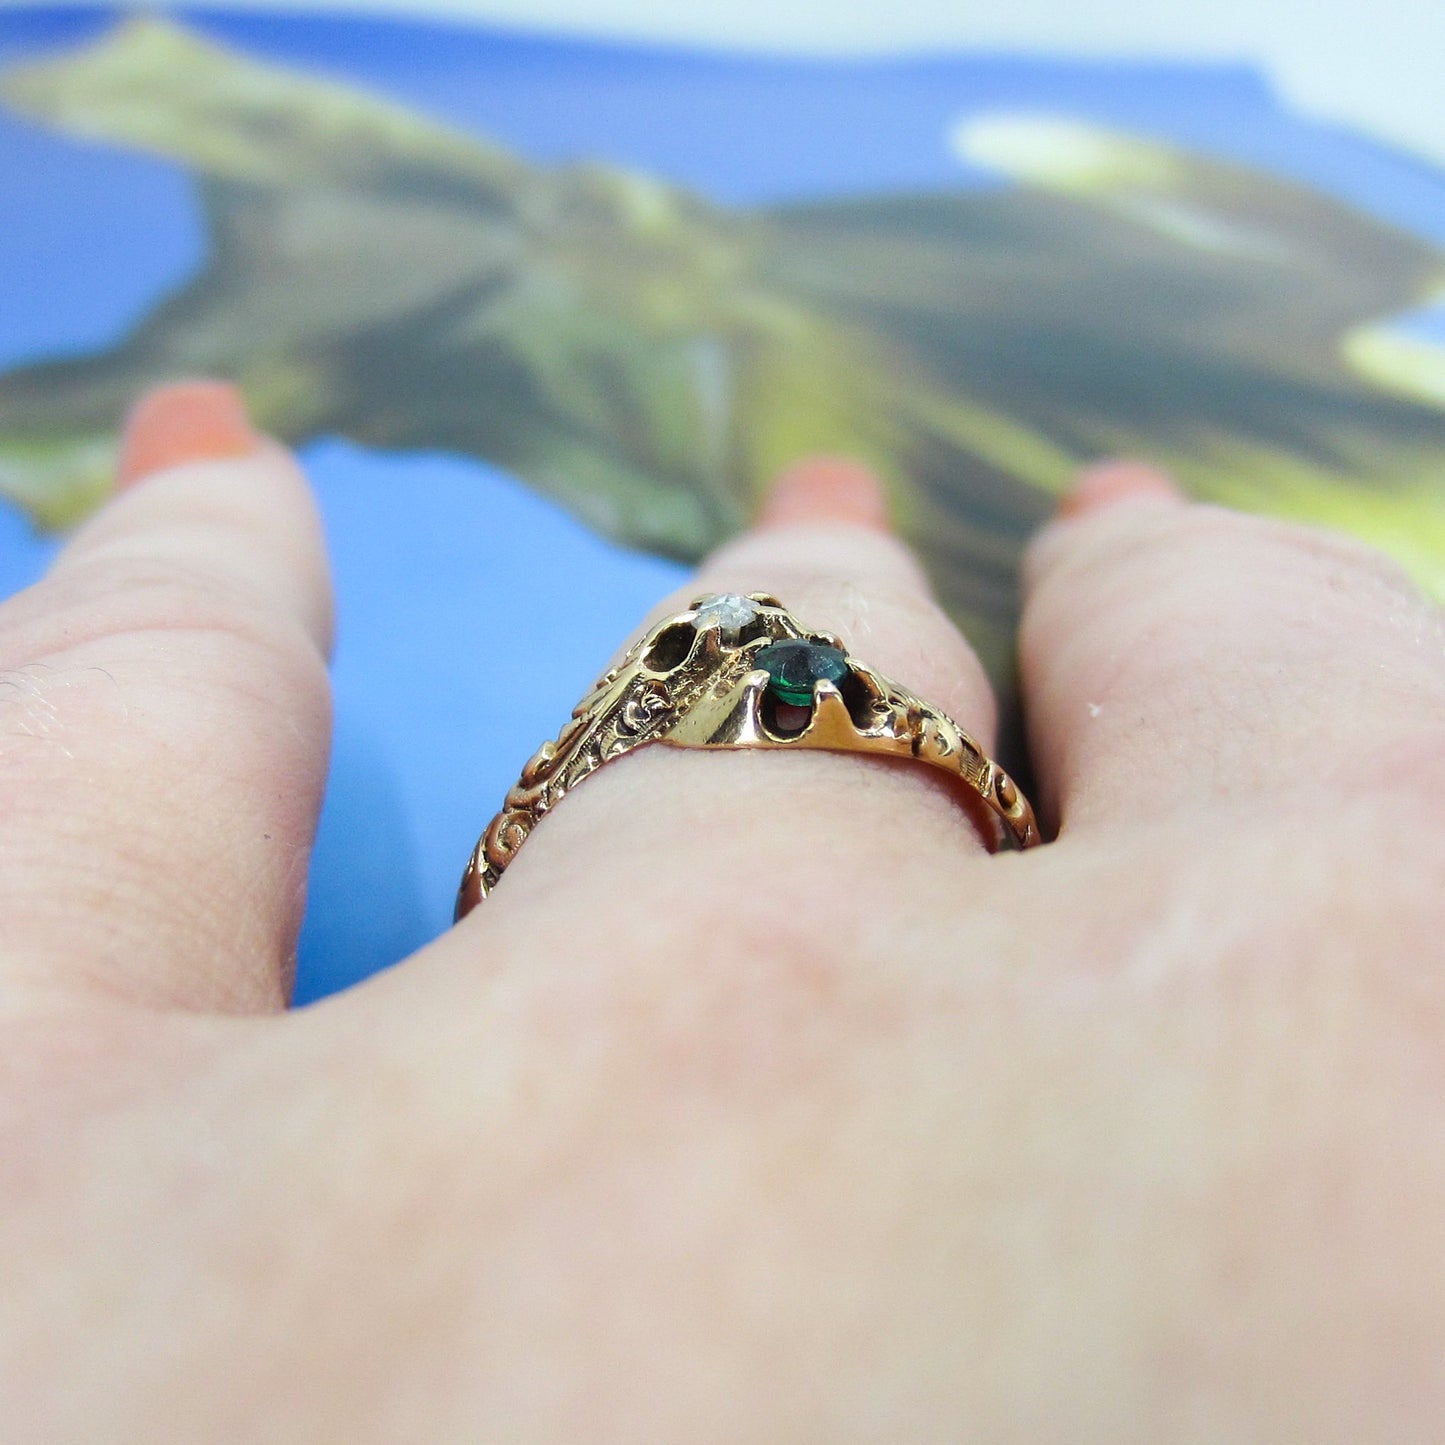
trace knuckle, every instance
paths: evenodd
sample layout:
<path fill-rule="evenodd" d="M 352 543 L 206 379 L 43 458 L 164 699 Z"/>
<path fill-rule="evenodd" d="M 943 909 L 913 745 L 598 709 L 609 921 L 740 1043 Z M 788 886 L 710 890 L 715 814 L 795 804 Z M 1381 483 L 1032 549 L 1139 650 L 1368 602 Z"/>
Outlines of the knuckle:
<path fill-rule="evenodd" d="M 1428 600 L 1402 567 L 1383 551 L 1353 536 L 1304 524 L 1245 514 L 1212 505 L 1197 504 L 1181 509 L 1122 519 L 1103 518 L 1104 530 L 1068 553 L 1060 569 L 1076 581 L 1079 570 L 1117 575 L 1141 572 L 1148 580 L 1171 579 L 1178 588 L 1225 576 L 1256 581 L 1284 573 L 1294 585 L 1303 582 L 1353 594 L 1374 593 L 1394 601 L 1428 606 Z"/>
<path fill-rule="evenodd" d="M 1256 637 L 1263 622 L 1356 634 L 1385 620 L 1416 642 L 1441 638 L 1441 612 L 1392 558 L 1361 540 L 1332 531 L 1198 504 L 1184 508 L 1086 520 L 1073 544 L 1059 538 L 1045 558 L 1034 602 L 1025 618 L 1026 633 L 1034 629 L 1042 612 L 1048 632 L 1083 613 L 1109 622 L 1112 636 L 1129 637 L 1141 630 L 1171 630 L 1202 621 Z"/>
<path fill-rule="evenodd" d="M 123 692 L 112 672 L 100 667 L 55 667 L 40 661 L 0 671 L 0 774 L 9 778 L 13 767 L 21 778 L 33 772 L 32 749 L 38 746 L 69 751 L 68 740 L 77 721 L 100 717 L 110 724 L 128 715 Z"/>
<path fill-rule="evenodd" d="M 760 1102 L 806 1086 L 854 1053 L 886 1010 L 864 1006 L 866 976 L 846 950 L 829 941 L 820 919 L 809 928 L 804 911 L 764 907 L 739 910 L 694 899 L 674 922 L 637 927 L 627 949 L 573 947 L 566 970 L 527 967 L 528 1032 L 565 1057 L 601 1056 L 623 1066 L 642 1092 L 743 1103 Z"/>
<path fill-rule="evenodd" d="M 213 577 L 196 576 L 181 564 L 109 560 L 102 566 L 77 568 L 57 574 L 0 606 L 0 766 L 8 778 L 29 777 L 42 755 L 64 771 L 78 748 L 115 735 L 115 730 L 153 718 L 157 689 L 201 689 L 238 719 L 264 717 L 280 714 L 324 721 L 330 705 L 325 659 L 304 624 L 245 590 Z"/>
<path fill-rule="evenodd" d="M 301 622 L 242 582 L 180 559 L 113 556 L 74 561 L 0 607 L 0 668 L 14 671 L 91 643 L 119 637 L 211 634 L 284 658 L 317 650 Z"/>
<path fill-rule="evenodd" d="M 1400 564 L 1385 552 L 1359 538 L 1337 531 L 1281 520 L 1247 516 L 1215 508 L 1200 508 L 1194 523 L 1196 535 L 1187 541 L 1200 553 L 1202 562 L 1238 566 L 1242 560 L 1279 574 L 1285 583 L 1343 596 L 1352 606 L 1409 607 L 1431 611 L 1436 607 Z"/>
<path fill-rule="evenodd" d="M 1403 568 L 1387 554 L 1359 538 L 1335 531 L 1278 521 L 1262 520 L 1256 523 L 1261 539 L 1273 544 L 1294 559 L 1295 564 L 1308 568 L 1328 584 L 1335 586 L 1370 586 L 1402 599 L 1424 602 L 1425 597 Z"/>

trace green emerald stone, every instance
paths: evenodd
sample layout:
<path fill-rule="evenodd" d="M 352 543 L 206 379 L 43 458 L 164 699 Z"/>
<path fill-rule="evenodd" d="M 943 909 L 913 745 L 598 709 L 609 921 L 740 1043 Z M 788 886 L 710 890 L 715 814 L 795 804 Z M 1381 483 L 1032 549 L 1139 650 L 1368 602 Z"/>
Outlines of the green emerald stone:
<path fill-rule="evenodd" d="M 769 692 L 778 700 L 789 705 L 806 707 L 812 704 L 814 684 L 820 679 L 837 685 L 847 676 L 849 669 L 845 654 L 838 648 L 801 639 L 787 639 L 770 643 L 756 654 L 753 664 L 769 673 Z"/>

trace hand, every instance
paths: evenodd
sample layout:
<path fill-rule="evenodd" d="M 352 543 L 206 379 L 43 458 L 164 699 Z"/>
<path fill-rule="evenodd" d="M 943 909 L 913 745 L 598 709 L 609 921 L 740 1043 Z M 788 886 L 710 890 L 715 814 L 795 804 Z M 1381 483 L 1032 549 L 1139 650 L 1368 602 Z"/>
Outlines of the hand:
<path fill-rule="evenodd" d="M 401 967 L 312 1009 L 282 1012 L 326 750 L 328 590 L 319 530 L 303 480 L 280 448 L 251 436 L 228 393 L 202 386 L 153 396 L 131 424 L 124 493 L 74 538 L 48 580 L 0 609 L 0 1390 L 6 1437 L 17 1441 L 920 1442 L 1400 1441 L 1434 1439 L 1445 1403 L 1445 972 L 1445 748 L 1441 617 L 1368 550 L 1328 536 L 1185 504 L 1161 477 L 1123 465 L 1089 473 L 1031 552 L 1021 682 L 1043 802 L 1059 840 L 1027 854 L 991 856 L 930 770 L 839 755 L 643 752 L 603 769 L 547 818 L 485 906 Z M 995 706 L 975 657 L 932 602 L 913 558 L 882 527 L 877 487 L 855 468 L 820 463 L 785 477 L 761 528 L 713 557 L 689 591 L 765 589 L 989 741 Z"/>

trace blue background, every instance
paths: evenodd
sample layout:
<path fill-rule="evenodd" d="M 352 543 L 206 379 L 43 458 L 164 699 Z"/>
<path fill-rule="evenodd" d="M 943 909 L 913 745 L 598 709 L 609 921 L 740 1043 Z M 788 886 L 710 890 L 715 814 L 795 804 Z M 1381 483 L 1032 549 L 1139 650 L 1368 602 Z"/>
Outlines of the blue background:
<path fill-rule="evenodd" d="M 994 110 L 1060 113 L 1163 138 L 1307 181 L 1445 244 L 1445 182 L 1436 171 L 1357 136 L 1291 116 L 1253 72 L 1229 67 L 1100 63 L 974 55 L 901 61 L 789 61 L 553 39 L 405 21 L 183 11 L 187 23 L 257 56 L 383 92 L 433 117 L 485 135 L 544 163 L 599 157 L 655 173 L 725 203 L 747 204 L 821 195 L 997 183 L 959 162 L 946 138 L 959 119 Z M 341 629 L 335 667 L 337 737 L 301 946 L 298 1001 L 313 999 L 399 959 L 447 926 L 460 866 L 525 759 L 559 724 L 610 653 L 650 603 L 682 577 L 678 567 L 609 546 L 493 468 L 441 455 L 381 455 L 322 439 L 303 453 L 323 508 L 334 557 Z M 109 344 L 200 265 L 205 242 L 189 178 L 177 167 L 130 153 L 71 141 L 0 113 L 0 367 Z M 114 23 L 113 14 L 45 10 L 0 12 L 0 67 L 84 42 Z M 56 545 L 0 502 L 0 596 L 35 580 Z M 1419 333 L 1445 337 L 1445 312 L 1410 318 Z"/>

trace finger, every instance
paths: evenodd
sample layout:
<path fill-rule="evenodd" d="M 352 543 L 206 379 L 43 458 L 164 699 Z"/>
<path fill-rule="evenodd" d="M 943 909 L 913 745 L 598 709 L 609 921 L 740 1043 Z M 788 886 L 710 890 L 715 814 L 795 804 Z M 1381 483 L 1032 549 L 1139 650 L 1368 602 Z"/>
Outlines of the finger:
<path fill-rule="evenodd" d="M 704 594 L 766 592 L 781 599 L 806 627 L 837 634 L 859 659 L 948 712 L 980 744 L 992 747 L 997 727 L 997 703 L 986 672 L 975 652 L 940 608 L 919 560 L 891 529 L 886 496 L 876 474 L 851 458 L 825 456 L 804 460 L 782 473 L 765 499 L 752 530 L 712 554 L 689 583 L 659 602 L 613 659 L 620 658 L 635 639 Z"/>
<path fill-rule="evenodd" d="M 540 968 L 553 940 L 553 919 L 570 931 L 560 950 L 572 958 L 580 946 L 574 920 L 591 916 L 611 926 L 596 939 L 601 946 L 635 948 L 651 957 L 696 953 L 697 919 L 727 914 L 718 942 L 766 934 L 785 957 L 815 951 L 841 928 L 856 937 L 887 927 L 887 900 L 959 885 L 959 869 L 984 858 L 986 843 L 960 783 L 916 763 L 816 751 L 695 751 L 658 746 L 641 748 L 600 769 L 543 816 L 494 893 L 458 930 L 461 940 L 490 938 L 497 956 L 525 956 Z M 880 484 L 851 465 L 822 459 L 783 476 L 757 528 L 711 557 L 693 583 L 657 608 L 654 621 L 681 611 L 699 594 L 765 592 L 780 597 L 805 627 L 837 634 L 854 657 L 949 713 L 985 747 L 991 746 L 995 705 L 979 659 L 934 602 L 918 562 L 883 526 Z"/>
<path fill-rule="evenodd" d="M 709 592 L 768 592 L 782 599 L 804 625 L 838 634 L 854 654 L 898 683 L 945 710 L 979 741 L 991 748 L 996 730 L 996 701 L 977 654 L 939 607 L 918 558 L 889 528 L 886 499 L 878 479 L 862 465 L 845 458 L 822 458 L 801 463 L 780 476 L 762 509 L 755 529 L 708 559 L 692 584 L 666 601 L 654 614 L 658 618 L 680 610 L 695 596 Z"/>
<path fill-rule="evenodd" d="M 975 652 L 939 606 L 919 560 L 891 529 L 885 493 L 876 475 L 855 460 L 842 457 L 819 457 L 800 462 L 779 476 L 764 502 L 753 529 L 708 557 L 692 581 L 653 607 L 640 632 L 687 607 L 694 598 L 709 593 L 767 592 L 780 598 L 805 626 L 837 634 L 861 660 L 946 711 L 981 743 L 992 745 L 998 713 L 992 687 Z"/>
<path fill-rule="evenodd" d="M 1380 783 L 1389 756 L 1403 767 L 1412 750 L 1438 755 L 1445 694 L 1440 615 L 1382 556 L 1346 538 L 1186 502 L 1166 476 L 1133 464 L 1111 464 L 1086 473 L 1029 555 L 1021 636 L 1022 683 L 1034 758 L 1045 806 L 1073 830 L 1094 823 L 1125 825 L 1209 802 L 1250 811 L 1266 827 L 1271 798 L 1288 788 L 1315 788 L 1337 796 Z"/>
<path fill-rule="evenodd" d="M 328 745 L 329 698 L 324 656 L 330 637 L 330 593 L 318 518 L 308 489 L 289 454 L 251 432 L 237 394 L 214 384 L 163 389 L 140 403 L 127 429 L 118 497 L 72 539 L 47 578 L 0 609 L 0 1006 L 38 994 L 101 994 L 158 1005 L 247 1010 L 284 1003 Z"/>

